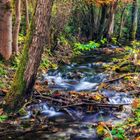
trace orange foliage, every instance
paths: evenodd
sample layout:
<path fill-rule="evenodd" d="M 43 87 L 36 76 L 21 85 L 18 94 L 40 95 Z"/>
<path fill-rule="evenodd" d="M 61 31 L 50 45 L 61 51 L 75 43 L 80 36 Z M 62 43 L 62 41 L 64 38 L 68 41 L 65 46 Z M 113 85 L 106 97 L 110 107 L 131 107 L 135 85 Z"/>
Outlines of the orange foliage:
<path fill-rule="evenodd" d="M 126 3 L 134 1 L 132 0 L 86 0 L 87 3 L 92 4 L 94 3 L 95 4 L 98 6 L 100 6 L 106 4 L 106 5 L 115 3 L 116 2 L 122 2 Z"/>

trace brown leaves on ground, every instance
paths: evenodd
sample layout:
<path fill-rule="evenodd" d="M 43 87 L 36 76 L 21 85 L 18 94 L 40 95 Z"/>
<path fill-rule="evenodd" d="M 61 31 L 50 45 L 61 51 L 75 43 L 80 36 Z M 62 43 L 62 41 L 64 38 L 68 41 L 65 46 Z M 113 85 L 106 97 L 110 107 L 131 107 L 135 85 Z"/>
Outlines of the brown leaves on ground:
<path fill-rule="evenodd" d="M 135 99 L 132 104 L 132 106 L 134 109 L 138 109 L 136 108 L 140 107 L 140 99 Z"/>
<path fill-rule="evenodd" d="M 0 116 L 3 115 L 4 111 L 3 112 L 3 108 L 0 108 Z"/>
<path fill-rule="evenodd" d="M 7 89 L 1 89 L 0 92 L 1 93 L 5 95 L 10 91 Z"/>
<path fill-rule="evenodd" d="M 131 75 L 128 74 L 120 76 L 120 74 L 116 74 L 114 75 L 113 75 L 109 78 L 111 79 L 107 81 L 109 82 L 102 83 L 100 84 L 98 89 L 100 90 L 103 89 L 113 90 L 119 92 L 123 92 L 127 93 L 133 91 L 137 91 L 135 90 L 139 91 L 140 89 L 139 83 L 140 85 L 138 78 L 139 80 L 139 75 L 131 74 L 133 75 L 129 74 Z"/>
<path fill-rule="evenodd" d="M 104 122 L 99 122 L 99 123 L 96 130 L 97 130 L 97 134 L 100 135 L 104 135 L 106 137 L 110 137 L 110 134 L 108 133 L 110 129 L 111 130 L 112 129 L 112 125 L 110 123 Z"/>
<path fill-rule="evenodd" d="M 136 138 L 136 140 L 140 140 L 140 136 Z"/>
<path fill-rule="evenodd" d="M 69 94 L 72 95 L 77 96 L 79 98 L 83 98 L 95 101 L 99 101 L 100 102 L 104 100 L 102 99 L 106 98 L 101 94 L 97 92 L 91 92 L 87 93 L 89 92 L 84 92 L 80 93 L 75 91 L 70 91 Z"/>
<path fill-rule="evenodd" d="M 35 90 L 39 93 L 48 93 L 49 92 L 48 85 L 47 81 L 43 83 L 39 82 L 41 81 L 36 81 L 34 87 Z"/>

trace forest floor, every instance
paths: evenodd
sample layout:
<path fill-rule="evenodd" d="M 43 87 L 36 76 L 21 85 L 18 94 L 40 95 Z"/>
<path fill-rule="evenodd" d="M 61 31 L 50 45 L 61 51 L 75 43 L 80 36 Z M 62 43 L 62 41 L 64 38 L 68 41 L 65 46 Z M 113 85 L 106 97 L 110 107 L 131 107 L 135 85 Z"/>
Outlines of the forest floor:
<path fill-rule="evenodd" d="M 139 76 L 140 67 L 139 62 L 134 62 L 134 55 L 132 54 L 124 48 L 117 47 L 113 48 L 100 48 L 84 53 L 80 56 L 76 57 L 72 60 L 71 64 L 62 66 L 56 70 L 50 70 L 51 74 L 46 76 L 46 80 L 42 74 L 42 70 L 45 74 L 45 68 L 39 70 L 38 77 L 35 84 L 32 97 L 18 113 L 13 115 L 8 118 L 1 108 L 0 111 L 0 139 L 30 139 L 34 137 L 36 140 L 38 136 L 41 140 L 41 134 L 47 133 L 51 139 L 57 139 L 59 135 L 56 135 L 56 138 L 51 136 L 59 132 L 63 131 L 62 124 L 67 127 L 71 127 L 73 129 L 74 126 L 66 125 L 69 122 L 75 124 L 76 128 L 77 120 L 81 124 L 82 120 L 86 118 L 86 125 L 88 121 L 88 125 L 78 126 L 80 129 L 84 127 L 88 127 L 88 133 L 95 130 L 96 136 L 87 138 L 88 139 L 99 139 L 114 140 L 112 139 L 121 140 L 127 139 L 134 140 L 139 140 L 140 130 L 140 80 L 139 82 L 140 74 Z M 2 102 L 3 98 L 9 91 L 16 68 L 14 64 L 11 65 L 0 62 L 0 102 Z M 54 108 L 50 111 L 57 114 L 64 112 L 66 115 L 62 118 L 49 119 L 48 112 L 45 115 L 39 110 L 43 107 L 38 107 L 34 105 L 42 103 L 44 108 L 44 102 L 45 102 Z M 77 136 L 64 136 L 64 133 L 63 136 L 61 135 L 60 139 L 78 139 Z M 109 113 L 109 115 L 115 115 L 115 119 L 110 117 L 106 120 L 106 113 Z M 97 120 L 98 116 L 102 115 L 103 120 Z M 89 121 L 90 119 L 95 117 L 96 121 Z M 121 123 L 112 123 L 121 119 Z M 95 74 L 94 78 L 89 78 L 93 73 Z M 96 79 L 96 86 L 94 82 L 88 82 Z M 70 81 L 62 81 L 67 78 Z M 82 81 L 88 78 L 88 81 Z M 92 71 L 95 67 L 96 71 Z M 30 111 L 30 115 L 26 112 Z M 97 112 L 101 112 L 100 114 L 96 114 Z M 77 116 L 78 112 L 81 115 Z M 99 79 L 97 78 L 99 73 Z M 89 72 L 87 75 L 87 70 Z M 113 91 L 111 93 L 108 91 Z M 116 94 L 115 96 L 111 94 Z"/>

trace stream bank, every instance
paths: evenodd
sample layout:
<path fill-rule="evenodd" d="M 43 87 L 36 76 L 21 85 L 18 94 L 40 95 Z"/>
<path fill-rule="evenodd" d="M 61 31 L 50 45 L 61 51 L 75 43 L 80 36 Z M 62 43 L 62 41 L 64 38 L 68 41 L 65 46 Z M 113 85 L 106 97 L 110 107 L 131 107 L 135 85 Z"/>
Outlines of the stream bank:
<path fill-rule="evenodd" d="M 100 135 L 99 137 L 97 131 L 98 125 L 103 122 L 111 129 L 115 124 L 122 123 L 126 120 L 131 116 L 131 105 L 135 97 L 139 95 L 139 80 L 138 82 L 139 75 L 135 71 L 130 73 L 125 71 L 120 73 L 116 69 L 119 64 L 113 61 L 114 58 L 119 59 L 123 58 L 126 53 L 122 48 L 105 48 L 101 49 L 98 49 L 91 52 L 82 56 L 75 58 L 70 65 L 64 65 L 60 67 L 56 70 L 50 70 L 42 75 L 42 77 L 39 77 L 35 85 L 34 89 L 34 93 L 31 100 L 25 107 L 26 112 L 21 111 L 20 115 L 14 123 L 20 128 L 15 127 L 17 132 L 18 136 L 10 133 L 8 138 L 31 139 L 66 139 L 77 140 L 86 139 L 97 140 L 104 139 Z M 41 129 L 40 130 L 36 130 L 35 126 Z M 2 137 L 5 138 L 8 133 L 8 131 L 5 136 Z"/>

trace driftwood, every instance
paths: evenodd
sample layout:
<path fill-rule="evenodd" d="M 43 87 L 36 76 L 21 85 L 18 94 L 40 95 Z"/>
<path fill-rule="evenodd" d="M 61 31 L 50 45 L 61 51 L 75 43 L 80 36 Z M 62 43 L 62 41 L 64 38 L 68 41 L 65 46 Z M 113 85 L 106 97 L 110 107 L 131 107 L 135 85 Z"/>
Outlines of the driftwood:
<path fill-rule="evenodd" d="M 71 107 L 82 106 L 86 106 L 84 107 L 89 106 L 93 106 L 93 108 L 105 108 L 114 109 L 112 108 L 122 110 L 123 105 L 130 105 L 128 104 L 113 104 L 101 103 L 93 101 L 87 100 L 87 102 L 81 100 L 80 102 L 75 103 L 71 101 L 70 102 L 62 100 L 60 96 L 60 99 L 54 99 L 54 98 L 50 96 L 50 97 L 45 96 L 41 95 L 43 96 L 39 95 L 35 95 L 37 96 L 34 98 L 39 98 L 47 100 L 48 102 L 52 104 L 52 106 L 54 106 L 54 102 L 59 105 L 59 109 L 62 110 L 64 110 L 69 114 L 67 110 L 66 109 Z"/>
<path fill-rule="evenodd" d="M 120 80 L 126 77 L 127 76 L 131 76 L 136 74 L 131 73 L 129 74 L 127 74 L 114 79 L 109 80 L 102 82 L 105 83 L 112 83 L 112 82 Z"/>
<path fill-rule="evenodd" d="M 69 113 L 68 114 L 72 119 L 74 122 L 76 119 L 72 114 L 67 108 L 62 109 L 67 112 L 65 113 Z"/>
<path fill-rule="evenodd" d="M 65 104 L 68 104 L 68 102 L 64 101 L 61 99 L 56 99 L 51 97 L 45 96 L 41 95 L 43 96 L 39 95 L 35 95 L 37 96 L 34 98 L 39 98 L 48 100 L 49 101 L 53 101 L 59 103 L 63 104 L 61 103 Z"/>
<path fill-rule="evenodd" d="M 72 105 L 61 106 L 61 109 L 70 107 L 83 106 L 83 105 L 86 106 L 93 106 L 93 108 L 113 108 L 120 109 L 124 106 L 122 105 L 129 105 L 127 104 L 108 104 L 94 103 L 86 103 L 82 102 L 84 103 L 70 104 Z"/>

